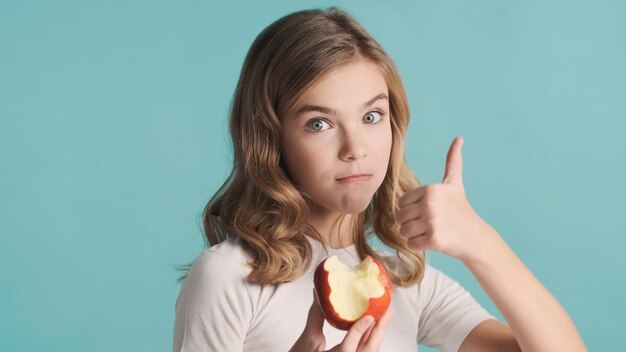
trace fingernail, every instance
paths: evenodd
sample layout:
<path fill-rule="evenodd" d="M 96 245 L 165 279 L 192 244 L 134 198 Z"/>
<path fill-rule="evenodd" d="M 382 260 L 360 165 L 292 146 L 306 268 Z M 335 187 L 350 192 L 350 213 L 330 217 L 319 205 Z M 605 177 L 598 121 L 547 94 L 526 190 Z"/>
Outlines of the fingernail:
<path fill-rule="evenodd" d="M 374 321 L 374 318 L 372 316 L 367 316 L 365 319 L 365 323 L 367 328 L 368 327 L 372 325 Z"/>

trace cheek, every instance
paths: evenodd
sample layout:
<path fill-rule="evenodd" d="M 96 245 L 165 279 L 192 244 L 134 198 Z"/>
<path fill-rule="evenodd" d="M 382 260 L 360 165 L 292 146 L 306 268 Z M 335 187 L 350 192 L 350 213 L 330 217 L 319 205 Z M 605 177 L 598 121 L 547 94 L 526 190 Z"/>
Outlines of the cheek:
<path fill-rule="evenodd" d="M 386 157 L 389 159 L 392 148 L 393 142 L 393 138 L 391 130 L 390 130 L 387 136 L 386 145 Z"/>
<path fill-rule="evenodd" d="M 391 127 L 388 125 L 383 128 L 376 130 L 369 136 L 369 140 L 372 141 L 371 147 L 374 154 L 379 158 L 389 158 L 391 150 L 392 142 L 392 134 Z"/>
<path fill-rule="evenodd" d="M 293 181 L 299 185 L 305 185 L 317 182 L 320 174 L 326 167 L 325 166 L 324 152 L 310 146 L 304 145 L 301 143 L 295 143 L 290 145 L 286 145 L 284 153 L 288 169 Z"/>

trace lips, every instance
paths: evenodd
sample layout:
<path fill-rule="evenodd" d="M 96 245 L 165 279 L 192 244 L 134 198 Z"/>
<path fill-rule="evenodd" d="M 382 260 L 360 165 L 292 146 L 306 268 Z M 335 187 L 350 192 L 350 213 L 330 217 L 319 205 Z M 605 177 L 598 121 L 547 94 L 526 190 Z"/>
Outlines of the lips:
<path fill-rule="evenodd" d="M 362 173 L 358 173 L 360 174 L 355 174 L 349 175 L 342 177 L 338 178 L 337 180 L 345 179 L 354 177 L 367 176 L 371 176 L 370 174 Z"/>
<path fill-rule="evenodd" d="M 371 174 L 360 173 L 358 174 L 354 174 L 350 175 L 340 178 L 336 179 L 338 180 L 336 181 L 345 182 L 355 181 L 369 179 L 367 178 L 371 177 Z"/>

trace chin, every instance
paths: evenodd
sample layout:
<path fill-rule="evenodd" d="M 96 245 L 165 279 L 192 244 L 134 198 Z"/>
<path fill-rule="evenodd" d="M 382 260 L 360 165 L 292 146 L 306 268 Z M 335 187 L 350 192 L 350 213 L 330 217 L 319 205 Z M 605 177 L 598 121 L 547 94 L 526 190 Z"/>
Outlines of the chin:
<path fill-rule="evenodd" d="M 340 208 L 342 213 L 349 214 L 357 214 L 363 212 L 367 209 L 371 202 L 371 197 L 365 201 L 359 201 L 351 202 L 348 204 L 342 204 L 342 207 Z"/>
<path fill-rule="evenodd" d="M 331 211 L 346 214 L 357 214 L 366 210 L 371 203 L 373 195 L 369 191 L 362 191 L 359 197 L 348 196 L 339 194 L 326 194 L 322 197 L 309 198 L 312 204 L 310 205 Z M 363 195 L 366 192 L 368 194 Z"/>

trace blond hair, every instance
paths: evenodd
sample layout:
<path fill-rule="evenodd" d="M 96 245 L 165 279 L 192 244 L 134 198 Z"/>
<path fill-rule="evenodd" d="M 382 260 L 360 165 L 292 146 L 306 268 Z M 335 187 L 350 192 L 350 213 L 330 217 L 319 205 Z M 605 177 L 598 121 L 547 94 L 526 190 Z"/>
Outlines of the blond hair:
<path fill-rule="evenodd" d="M 312 262 L 312 248 L 306 237 L 305 231 L 322 242 L 320 234 L 308 224 L 309 212 L 304 193 L 293 184 L 287 172 L 281 152 L 281 117 L 291 113 L 299 99 L 328 72 L 352 63 L 359 59 L 369 60 L 380 68 L 388 86 L 392 135 L 392 145 L 387 174 L 366 210 L 353 216 L 352 233 L 356 249 L 361 259 L 368 255 L 377 258 L 386 266 L 388 258 L 380 258 L 367 241 L 376 235 L 384 245 L 396 250 L 398 271 L 387 270 L 394 284 L 405 287 L 421 281 L 424 273 L 426 260 L 424 252 L 411 250 L 399 234 L 394 215 L 398 198 L 408 191 L 420 186 L 420 181 L 410 170 L 404 158 L 404 139 L 409 119 L 408 101 L 400 76 L 394 62 L 370 34 L 352 17 L 341 8 L 331 7 L 325 10 L 315 9 L 299 11 L 282 17 L 264 29 L 253 42 L 245 59 L 230 109 L 230 130 L 234 153 L 234 164 L 229 176 L 205 207 L 203 214 L 205 245 L 212 246 L 235 236 L 239 238 L 254 259 L 248 264 L 252 270 L 247 278 L 248 282 L 258 284 L 278 284 L 291 281 L 302 275 Z M 178 281 L 184 280 L 192 263 L 182 266 L 185 273 Z"/>

